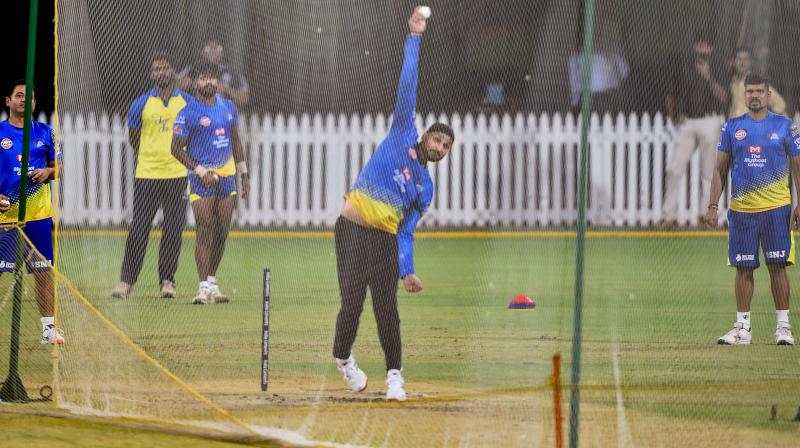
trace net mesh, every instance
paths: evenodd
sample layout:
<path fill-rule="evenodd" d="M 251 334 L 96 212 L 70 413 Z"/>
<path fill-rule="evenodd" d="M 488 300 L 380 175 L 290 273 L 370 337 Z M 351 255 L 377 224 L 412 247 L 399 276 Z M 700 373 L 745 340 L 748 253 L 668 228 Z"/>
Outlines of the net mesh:
<path fill-rule="evenodd" d="M 646 2 L 620 0 L 484 3 L 435 1 L 420 46 L 414 124 L 420 136 L 434 122 L 448 123 L 456 140 L 446 159 L 427 165 L 434 189 L 430 207 L 417 227 L 413 260 L 424 290 L 413 295 L 397 282 L 406 402 L 387 402 L 385 349 L 394 343 L 373 311 L 377 283 L 367 292 L 352 352 L 369 379 L 365 392 L 353 393 L 331 354 L 341 307 L 342 261 L 355 261 L 338 245 L 343 201 L 392 128 L 413 2 L 374 3 L 349 0 L 274 2 L 208 0 L 140 3 L 123 8 L 109 1 L 58 0 L 57 99 L 58 133 L 64 170 L 54 189 L 58 205 L 57 320 L 67 342 L 55 348 L 41 344 L 33 276 L 23 276 L 20 374 L 32 394 L 43 385 L 53 385 L 56 408 L 75 414 L 142 421 L 161 427 L 272 438 L 286 442 L 373 446 L 563 446 L 568 436 L 575 313 L 582 313 L 579 437 L 581 446 L 688 446 L 792 443 L 800 399 L 796 350 L 774 345 L 775 318 L 768 268 L 755 270 L 751 347 L 717 346 L 735 316 L 734 271 L 725 267 L 730 180 L 719 200 L 719 227 L 703 226 L 720 127 L 745 100 L 740 78 L 749 70 L 766 71 L 772 82 L 771 109 L 793 117 L 800 87 L 787 61 L 796 55 L 798 5 L 778 1 Z M 210 270 L 230 303 L 192 305 L 202 288 L 204 255 L 208 234 L 204 211 L 168 182 L 153 181 L 142 142 L 161 128 L 161 161 L 169 158 L 176 111 L 168 117 L 169 102 L 147 94 L 163 78 L 197 98 L 204 97 L 195 71 L 207 60 L 218 62 L 220 94 L 235 105 L 250 191 L 244 199 L 240 180 L 219 268 Z M 585 259 L 576 260 L 585 12 L 594 6 L 588 129 Z M 272 271 L 268 391 L 259 390 L 262 337 L 262 270 Z M 13 275 L 0 277 L 0 320 L 10 322 Z M 382 266 L 386 246 L 379 242 L 362 251 L 361 270 Z M 162 283 L 173 259 L 175 298 L 162 298 Z M 574 306 L 577 264 L 583 263 L 583 309 Z M 182 239 L 169 239 L 169 213 L 181 217 Z M 508 309 L 517 295 L 533 298 L 533 310 Z M 8 325 L 0 325 L 0 359 L 8 358 Z M 368 237 L 362 228 L 343 248 L 356 251 Z M 391 185 L 413 175 L 399 170 L 386 176 Z M 555 353 L 563 360 L 558 379 L 553 378 Z M 227 228 L 225 214 L 214 215 L 220 229 Z M 166 59 L 170 69 L 159 75 L 156 64 Z M 148 224 L 136 237 L 132 222 Z M 375 282 L 389 272 L 380 267 Z"/>

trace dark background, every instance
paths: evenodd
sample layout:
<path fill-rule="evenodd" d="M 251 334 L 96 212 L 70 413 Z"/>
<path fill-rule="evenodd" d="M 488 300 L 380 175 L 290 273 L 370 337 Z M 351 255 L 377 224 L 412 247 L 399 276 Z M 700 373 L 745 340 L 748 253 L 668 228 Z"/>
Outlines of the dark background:
<path fill-rule="evenodd" d="M 8 94 L 8 85 L 17 79 L 26 77 L 29 11 L 30 5 L 28 1 L 22 0 L 0 2 L 0 15 L 4 23 L 4 52 L 5 56 L 4 67 L 0 72 L 0 80 L 3 86 L 3 98 Z M 54 4 L 52 0 L 39 1 L 38 7 L 39 11 L 37 24 L 36 49 L 34 76 L 34 83 L 37 95 L 37 111 L 51 112 L 53 108 L 54 60 L 54 31 L 53 26 Z"/>
<path fill-rule="evenodd" d="M 147 62 L 154 50 L 170 50 L 181 66 L 196 59 L 206 38 L 214 36 L 223 43 L 228 61 L 243 72 L 251 85 L 250 112 L 313 112 L 358 113 L 391 112 L 408 16 L 417 1 L 305 0 L 290 2 L 267 2 L 255 0 L 142 0 L 131 4 L 94 0 L 61 0 L 60 105 L 64 111 L 124 112 L 133 98 L 148 87 Z M 570 111 L 567 63 L 570 53 L 579 47 L 583 0 L 509 0 L 494 2 L 471 0 L 429 0 L 434 13 L 422 46 L 418 108 L 421 112 L 465 112 L 486 111 L 484 100 L 486 83 L 500 82 L 505 90 L 505 103 L 489 111 Z M 663 110 L 667 86 L 677 58 L 689 51 L 693 37 L 701 31 L 716 41 L 715 64 L 725 73 L 736 45 L 766 42 L 771 50 L 767 65 L 774 84 L 788 100 L 790 112 L 797 110 L 800 87 L 795 69 L 800 56 L 800 2 L 775 0 L 598 0 L 596 4 L 595 45 L 605 45 L 599 34 L 616 27 L 615 41 L 628 61 L 632 73 L 623 85 L 625 110 L 640 112 Z M 53 111 L 53 0 L 39 2 L 35 81 L 40 111 Z M 24 76 L 29 2 L 13 1 L 0 3 L 7 27 L 4 84 Z"/>

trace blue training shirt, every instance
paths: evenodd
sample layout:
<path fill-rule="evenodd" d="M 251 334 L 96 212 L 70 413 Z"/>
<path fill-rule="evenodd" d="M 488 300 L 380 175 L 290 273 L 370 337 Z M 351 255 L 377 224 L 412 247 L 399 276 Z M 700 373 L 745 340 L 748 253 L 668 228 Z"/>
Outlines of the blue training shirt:
<path fill-rule="evenodd" d="M 187 151 L 190 157 L 204 167 L 224 176 L 230 176 L 235 175 L 235 166 L 232 154 L 232 129 L 237 126 L 238 118 L 237 110 L 233 102 L 216 94 L 214 104 L 209 105 L 190 97 L 186 106 L 180 111 L 175 119 L 173 130 L 173 136 L 188 138 Z"/>
<path fill-rule="evenodd" d="M 789 177 L 790 167 L 788 158 L 800 156 L 800 134 L 787 117 L 770 112 L 765 118 L 759 121 L 746 114 L 728 120 L 722 127 L 718 151 L 731 153 L 732 162 L 731 173 L 731 209 L 738 212 L 761 212 L 791 204 Z"/>
<path fill-rule="evenodd" d="M 388 135 L 380 144 L 358 176 L 346 197 L 357 209 L 367 222 L 374 227 L 396 235 L 398 240 L 398 257 L 401 277 L 414 273 L 413 250 L 415 229 L 419 220 L 429 207 L 433 196 L 433 183 L 428 171 L 417 158 L 416 147 L 418 136 L 415 123 L 416 113 L 415 107 L 418 76 L 419 49 L 421 36 L 408 35 L 405 40 L 404 59 L 399 81 L 393 122 Z"/>
<path fill-rule="evenodd" d="M 5 120 L 0 123 L 0 193 L 8 197 L 11 203 L 11 208 L 5 212 L 0 214 L 0 223 L 18 222 L 22 154 L 23 140 L 23 128 L 18 128 Z M 49 162 L 53 162 L 60 157 L 59 148 L 52 128 L 43 122 L 31 121 L 28 174 L 37 169 L 47 167 Z M 50 182 L 38 183 L 29 178 L 27 182 L 26 221 L 34 221 L 53 217 L 53 211 Z"/>

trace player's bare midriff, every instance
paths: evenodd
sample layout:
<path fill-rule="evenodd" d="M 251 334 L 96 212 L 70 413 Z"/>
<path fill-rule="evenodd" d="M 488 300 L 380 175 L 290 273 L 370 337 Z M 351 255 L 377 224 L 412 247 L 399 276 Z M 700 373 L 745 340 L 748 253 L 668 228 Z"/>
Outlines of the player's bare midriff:
<path fill-rule="evenodd" d="M 373 227 L 367 222 L 357 209 L 349 200 L 345 200 L 345 203 L 341 211 L 341 216 L 346 219 L 358 225 L 371 228 Z"/>

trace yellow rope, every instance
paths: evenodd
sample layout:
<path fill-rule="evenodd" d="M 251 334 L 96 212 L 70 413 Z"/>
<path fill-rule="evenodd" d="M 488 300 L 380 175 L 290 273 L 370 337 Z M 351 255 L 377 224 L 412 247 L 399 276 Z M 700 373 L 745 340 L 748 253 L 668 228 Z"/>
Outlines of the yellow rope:
<path fill-rule="evenodd" d="M 113 333 L 145 360 L 174 382 L 181 388 L 201 402 L 205 404 L 225 417 L 238 426 L 255 435 L 259 435 L 258 432 L 211 401 L 182 380 L 162 365 L 132 340 L 121 330 L 86 299 L 81 293 L 62 273 L 50 266 L 54 275 L 59 281 L 63 281 L 64 286 Z M 20 226 L 18 232 L 22 235 L 26 242 L 39 257 L 43 258 Z"/>

